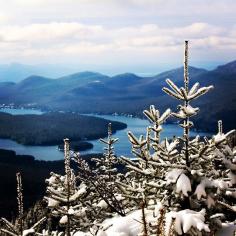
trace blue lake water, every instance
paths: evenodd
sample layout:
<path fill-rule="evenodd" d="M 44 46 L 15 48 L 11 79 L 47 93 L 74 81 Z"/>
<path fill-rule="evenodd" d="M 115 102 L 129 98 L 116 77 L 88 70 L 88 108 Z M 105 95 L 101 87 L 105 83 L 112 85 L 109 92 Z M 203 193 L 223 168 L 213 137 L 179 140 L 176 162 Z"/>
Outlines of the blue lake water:
<path fill-rule="evenodd" d="M 92 115 L 94 116 L 115 121 L 119 121 L 127 124 L 127 128 L 123 130 L 118 131 L 112 136 L 119 138 L 119 142 L 115 146 L 115 150 L 117 155 L 123 155 L 127 156 L 132 157 L 130 150 L 131 146 L 128 140 L 127 133 L 129 130 L 138 136 L 146 133 L 146 128 L 150 123 L 146 120 L 141 119 L 123 116 L 101 115 Z M 0 139 L 0 148 L 14 150 L 18 154 L 22 154 L 33 155 L 36 159 L 41 160 L 56 160 L 63 159 L 63 152 L 60 152 L 57 148 L 57 146 L 27 146 L 19 144 L 14 141 L 7 139 Z M 176 124 L 167 124 L 163 126 L 162 138 L 165 137 L 172 138 L 174 134 L 177 137 L 182 135 L 182 129 Z M 39 110 L 23 109 L 16 109 L 2 108 L 1 111 L 16 115 L 17 114 L 42 114 L 43 112 Z M 89 141 L 94 145 L 93 149 L 86 151 L 80 153 L 82 154 L 95 153 L 99 153 L 103 152 L 103 146 L 98 140 Z M 191 131 L 191 135 L 195 135 L 198 134 L 202 136 L 206 136 L 210 134 L 208 133 Z"/>
<path fill-rule="evenodd" d="M 10 113 L 8 114 L 17 115 L 32 114 L 34 114 L 39 115 L 44 113 L 40 110 L 32 109 L 16 108 L 12 109 L 14 108 L 2 108 L 1 107 L 0 112 Z"/>

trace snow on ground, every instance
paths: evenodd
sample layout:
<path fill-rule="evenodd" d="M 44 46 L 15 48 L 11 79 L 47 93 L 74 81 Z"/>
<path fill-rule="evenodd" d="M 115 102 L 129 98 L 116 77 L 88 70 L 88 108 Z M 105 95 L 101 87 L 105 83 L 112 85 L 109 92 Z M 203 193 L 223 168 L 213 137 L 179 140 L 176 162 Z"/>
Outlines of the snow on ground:
<path fill-rule="evenodd" d="M 136 210 L 124 217 L 117 216 L 106 220 L 102 223 L 103 229 L 98 232 L 97 236 L 136 236 L 141 235 L 143 227 L 142 220 L 142 210 Z M 166 220 L 167 224 L 166 233 L 168 236 L 169 229 L 167 229 L 172 219 L 175 219 L 175 230 L 180 236 L 182 233 L 186 233 L 193 227 L 201 231 L 209 232 L 210 231 L 208 226 L 205 222 L 205 211 L 204 209 L 199 212 L 191 211 L 193 210 L 184 210 L 177 212 L 168 212 L 166 215 Z M 149 210 L 145 209 L 145 217 L 147 222 L 157 222 L 158 218 L 153 216 L 153 210 Z M 89 233 L 78 232 L 73 235 L 76 236 L 89 236 L 93 235 Z M 222 236 L 222 234 L 217 235 Z"/>

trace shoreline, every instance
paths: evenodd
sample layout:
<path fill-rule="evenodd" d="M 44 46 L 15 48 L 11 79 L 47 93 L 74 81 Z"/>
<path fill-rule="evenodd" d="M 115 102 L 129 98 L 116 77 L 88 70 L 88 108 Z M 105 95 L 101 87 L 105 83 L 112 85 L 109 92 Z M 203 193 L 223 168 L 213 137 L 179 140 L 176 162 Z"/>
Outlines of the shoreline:
<path fill-rule="evenodd" d="M 143 114 L 141 115 L 130 113 L 125 113 L 111 112 L 105 113 L 101 112 L 91 113 L 82 113 L 77 111 L 67 110 L 62 110 L 54 109 L 54 110 L 39 106 L 38 107 L 36 106 L 30 107 L 32 106 L 14 105 L 4 105 L 0 104 L 0 113 L 3 108 L 10 109 L 20 109 L 18 110 L 28 109 L 34 111 L 38 110 L 42 112 L 42 114 L 45 113 L 52 113 L 56 112 L 65 114 L 66 113 L 71 114 L 75 114 L 89 116 L 95 116 L 93 117 L 99 116 L 103 116 L 108 115 L 116 117 L 117 116 L 125 117 L 130 118 L 138 118 L 142 120 L 146 120 L 145 116 Z M 206 127 L 204 129 L 201 125 L 196 126 L 196 124 L 200 124 L 199 123 L 197 119 L 196 121 L 194 121 L 195 126 L 191 129 L 194 131 L 199 132 L 205 132 L 214 133 L 217 131 L 216 127 L 211 127 L 210 129 Z M 178 124 L 178 121 L 169 120 L 164 123 L 166 124 Z M 88 140 L 91 141 L 95 139 L 93 139 Z M 115 130 L 114 134 L 116 132 Z M 103 138 L 105 137 L 100 137 Z"/>
<path fill-rule="evenodd" d="M 113 133 L 127 128 L 127 124 L 123 122 L 115 121 L 97 117 L 93 116 L 89 116 L 78 114 L 53 112 L 39 115 L 31 114 L 26 114 L 16 115 L 5 112 L 0 112 L 0 118 L 2 125 L 0 136 L 1 139 L 6 139 L 14 141 L 21 145 L 28 146 L 52 146 L 59 145 L 63 143 L 63 139 L 67 137 L 73 142 L 84 142 L 97 140 L 101 138 L 105 138 L 107 135 L 107 127 L 108 123 L 112 123 Z"/>

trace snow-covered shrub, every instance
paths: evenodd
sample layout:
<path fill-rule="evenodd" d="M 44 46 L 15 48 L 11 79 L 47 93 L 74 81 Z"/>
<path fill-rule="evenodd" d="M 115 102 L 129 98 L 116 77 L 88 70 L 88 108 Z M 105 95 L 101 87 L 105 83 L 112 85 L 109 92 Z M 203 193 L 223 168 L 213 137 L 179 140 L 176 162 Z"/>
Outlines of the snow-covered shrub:
<path fill-rule="evenodd" d="M 89 191 L 87 195 L 82 204 L 84 204 L 86 208 L 86 215 L 90 223 L 90 228 L 99 228 L 99 224 L 105 219 L 117 214 L 123 216 L 125 215 L 123 204 L 123 198 L 119 192 L 119 190 L 114 182 L 123 174 L 118 173 L 117 167 L 119 162 L 115 154 L 114 148 L 114 144 L 119 140 L 112 137 L 111 125 L 109 122 L 108 129 L 108 135 L 107 139 L 100 139 L 101 142 L 105 144 L 103 156 L 98 158 L 93 158 L 92 160 L 96 167 L 89 166 L 87 162 L 79 158 L 74 158 L 77 164 L 78 169 L 77 174 L 78 179 L 84 183 L 88 187 Z"/>
<path fill-rule="evenodd" d="M 7 219 L 3 218 L 0 219 L 0 235 L 5 236 L 20 236 L 35 235 L 38 231 L 41 225 L 46 221 L 46 217 L 42 217 L 40 213 L 36 215 L 34 215 L 34 210 L 32 215 L 31 216 L 31 220 L 27 219 L 28 215 L 29 214 L 24 214 L 23 193 L 23 189 L 21 173 L 17 172 L 16 174 L 17 188 L 16 187 L 17 193 L 17 198 L 18 214 L 16 219 L 15 222 L 9 222 Z M 34 218 L 33 220 L 33 216 L 35 216 Z M 40 217 L 40 219 L 37 218 Z"/>
<path fill-rule="evenodd" d="M 219 130 L 217 134 L 210 139 L 206 138 L 203 140 L 198 136 L 194 137 L 190 137 L 190 130 L 193 126 L 193 122 L 189 119 L 196 115 L 200 109 L 191 105 L 191 102 L 209 91 L 214 86 L 202 87 L 201 89 L 198 82 L 189 87 L 188 62 L 188 41 L 185 45 L 184 76 L 184 87 L 178 87 L 169 78 L 166 81 L 170 88 L 163 87 L 163 91 L 183 103 L 178 106 L 178 111 L 172 112 L 168 109 L 161 115 L 159 111 L 152 105 L 149 110 L 144 110 L 144 115 L 149 119 L 150 125 L 147 129 L 146 135 L 137 138 L 130 132 L 127 134 L 132 145 L 132 151 L 136 158 L 135 160 L 125 157 L 121 157 L 129 170 L 126 174 L 128 181 L 118 182 L 123 192 L 123 196 L 131 200 L 130 208 L 135 208 L 132 202 L 136 201 L 136 207 L 138 210 L 140 202 L 145 202 L 147 207 L 154 205 L 160 200 L 167 210 L 167 215 L 171 214 L 175 219 L 175 232 L 180 235 L 184 234 L 195 235 L 208 235 L 209 232 L 213 233 L 222 226 L 222 222 L 228 223 L 234 221 L 236 217 L 235 195 L 236 191 L 236 161 L 235 152 L 228 144 L 228 139 L 234 130 L 224 135 L 222 128 L 222 122 L 219 120 Z M 183 137 L 174 137 L 170 140 L 164 139 L 160 140 L 163 122 L 170 116 L 177 118 L 180 126 L 183 130 Z"/>
<path fill-rule="evenodd" d="M 125 214 L 122 204 L 123 199 L 119 192 L 115 182 L 118 172 L 116 167 L 118 163 L 118 161 L 114 151 L 114 145 L 118 139 L 112 137 L 111 123 L 108 126 L 108 139 L 101 139 L 101 143 L 105 143 L 104 154 L 102 158 L 94 158 L 95 167 L 90 166 L 86 161 L 81 159 L 78 153 L 71 154 L 69 150 L 69 141 L 65 139 L 65 177 L 51 172 L 50 178 L 45 181 L 48 183 L 46 200 L 52 216 L 59 218 L 59 224 L 62 228 L 64 226 L 66 234 L 68 235 L 69 231 L 76 230 L 85 231 L 90 230 L 98 230 L 102 222 L 107 218 L 117 214 L 124 216 Z M 77 170 L 72 170 L 70 166 L 70 162 L 71 158 L 77 165 Z"/>
<path fill-rule="evenodd" d="M 71 169 L 70 164 L 71 154 L 69 148 L 69 140 L 65 138 L 64 143 L 65 167 L 65 175 L 59 175 L 52 172 L 50 178 L 46 180 L 47 185 L 47 195 L 44 199 L 47 201 L 48 207 L 51 211 L 51 216 L 59 219 L 59 225 L 64 228 L 67 235 L 69 235 L 73 228 L 78 229 L 81 227 L 78 223 L 82 213 L 82 208 L 79 200 L 86 192 L 86 186 L 80 184 L 77 188 L 76 183 L 76 178 L 73 170 Z"/>

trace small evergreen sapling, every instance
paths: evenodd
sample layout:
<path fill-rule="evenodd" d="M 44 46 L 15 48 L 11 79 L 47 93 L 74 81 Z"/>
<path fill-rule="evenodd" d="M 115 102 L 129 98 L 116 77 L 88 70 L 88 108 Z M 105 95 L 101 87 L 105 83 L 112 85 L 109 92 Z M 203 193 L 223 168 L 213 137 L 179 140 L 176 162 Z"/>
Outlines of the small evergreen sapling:
<path fill-rule="evenodd" d="M 95 164 L 95 168 L 91 168 L 86 161 L 81 159 L 77 156 L 74 160 L 77 162 L 78 174 L 77 178 L 87 186 L 88 192 L 85 199 L 83 199 L 83 204 L 86 208 L 86 213 L 87 217 L 91 223 L 91 227 L 95 226 L 99 226 L 100 223 L 107 218 L 111 217 L 115 214 L 118 214 L 124 216 L 125 214 L 122 203 L 122 199 L 116 186 L 115 181 L 117 177 L 117 170 L 118 160 L 115 154 L 114 148 L 114 144 L 119 140 L 112 137 L 112 133 L 111 124 L 108 124 L 108 135 L 107 139 L 100 139 L 101 142 L 105 144 L 103 156 L 98 158 L 93 158 L 92 160 Z"/>
<path fill-rule="evenodd" d="M 7 219 L 3 218 L 0 219 L 0 221 L 3 223 L 3 227 L 0 228 L 0 233 L 4 235 L 15 236 L 19 236 L 36 235 L 36 233 L 39 227 L 45 222 L 46 218 L 47 217 L 43 217 L 32 226 L 29 228 L 26 227 L 26 223 L 24 220 L 24 216 L 23 197 L 23 190 L 21 173 L 17 172 L 16 174 L 17 188 L 16 187 L 17 193 L 17 199 L 18 215 L 15 224 L 10 223 Z"/>
<path fill-rule="evenodd" d="M 107 139 L 100 139 L 100 143 L 101 142 L 105 144 L 104 150 L 103 157 L 99 158 L 93 158 L 93 162 L 94 160 L 96 164 L 96 169 L 93 170 L 97 177 L 97 180 L 99 185 L 97 189 L 98 192 L 101 198 L 107 203 L 110 208 L 111 212 L 115 212 L 123 217 L 125 214 L 121 200 L 123 199 L 119 193 L 119 192 L 115 183 L 119 175 L 118 174 L 117 166 L 120 164 L 119 160 L 115 154 L 114 145 L 118 140 L 118 138 L 113 138 L 112 135 L 112 130 L 111 123 L 109 123 L 108 126 L 108 134 Z"/>
<path fill-rule="evenodd" d="M 63 176 L 53 173 L 51 173 L 51 177 L 45 181 L 48 183 L 47 192 L 48 195 L 45 198 L 48 204 L 48 208 L 50 209 L 52 217 L 59 218 L 59 224 L 66 229 L 65 230 L 66 235 L 70 236 L 72 231 L 80 228 L 79 220 L 81 215 L 80 209 L 81 205 L 79 199 L 84 195 L 86 191 L 85 187 L 81 185 L 78 188 L 76 185 L 76 178 L 70 164 L 71 155 L 69 145 L 69 139 L 64 139 L 65 175 Z"/>
<path fill-rule="evenodd" d="M 159 111 L 155 109 L 155 106 L 150 106 L 150 110 L 145 110 L 144 114 L 149 120 L 151 125 L 147 128 L 146 137 L 141 135 L 138 139 L 131 133 L 133 132 L 128 132 L 128 136 L 130 141 L 132 145 L 132 152 L 138 160 L 133 161 L 126 157 L 122 157 L 127 169 L 130 170 L 126 175 L 127 177 L 125 182 L 118 182 L 125 196 L 130 199 L 130 204 L 138 206 L 142 201 L 147 202 L 153 202 L 159 194 L 154 187 L 160 184 L 160 180 L 164 175 L 163 171 L 163 167 L 168 166 L 168 163 L 164 163 L 167 158 L 168 154 L 175 155 L 174 145 L 170 146 L 167 140 L 164 144 L 160 144 L 160 136 L 162 129 L 162 125 L 170 115 L 171 111 L 168 108 L 161 116 Z M 157 163 L 156 161 L 155 161 L 160 152 L 163 162 Z M 168 145 L 169 148 L 166 148 L 165 145 Z M 135 208 L 135 206 L 131 206 L 129 207 Z M 175 141 L 174 144 L 178 144 Z"/>
<path fill-rule="evenodd" d="M 116 166 L 118 162 L 116 155 L 115 157 L 114 144 L 119 140 L 112 137 L 111 123 L 108 126 L 108 139 L 101 139 L 101 142 L 106 144 L 104 151 L 104 155 L 100 158 L 94 158 L 93 160 L 95 163 L 96 167 L 92 168 L 86 161 L 80 158 L 79 153 L 70 153 L 69 146 L 69 139 L 64 139 L 65 163 L 65 177 L 51 172 L 51 177 L 45 181 L 48 183 L 47 191 L 48 195 L 46 198 L 52 217 L 59 217 L 59 221 L 60 225 L 65 227 L 65 233 L 68 234 L 78 230 L 83 231 L 89 231 L 94 234 L 100 227 L 100 223 L 106 218 L 111 217 L 115 214 L 124 215 L 121 199 L 116 186 L 115 181 L 117 177 L 117 170 Z M 71 168 L 70 165 L 71 155 L 77 166 L 77 177 Z"/>

